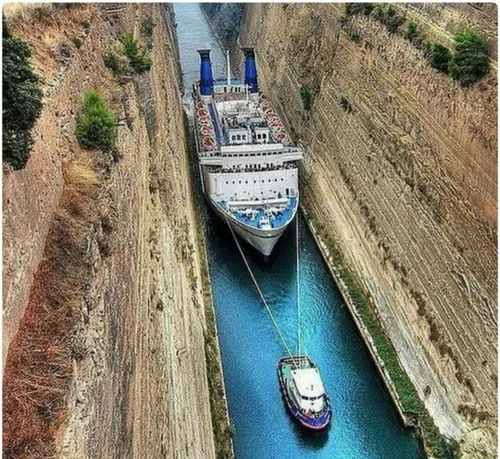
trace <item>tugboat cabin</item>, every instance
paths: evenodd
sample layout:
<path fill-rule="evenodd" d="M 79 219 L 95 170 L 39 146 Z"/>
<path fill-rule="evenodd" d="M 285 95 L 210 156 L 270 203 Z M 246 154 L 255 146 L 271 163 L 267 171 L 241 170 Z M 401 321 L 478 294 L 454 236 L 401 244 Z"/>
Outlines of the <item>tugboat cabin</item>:
<path fill-rule="evenodd" d="M 294 389 L 291 394 L 295 398 L 295 402 L 304 413 L 310 414 L 321 413 L 325 408 L 325 391 L 319 372 L 317 368 L 305 368 L 291 371 Z"/>

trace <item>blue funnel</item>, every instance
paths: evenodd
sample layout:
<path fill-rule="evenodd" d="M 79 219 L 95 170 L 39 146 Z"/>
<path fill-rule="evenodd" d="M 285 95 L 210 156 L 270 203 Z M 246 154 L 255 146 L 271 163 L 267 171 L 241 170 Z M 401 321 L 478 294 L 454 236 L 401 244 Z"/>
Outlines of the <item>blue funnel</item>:
<path fill-rule="evenodd" d="M 204 50 L 197 50 L 201 57 L 200 70 L 200 94 L 203 96 L 211 96 L 213 91 L 213 86 L 212 67 L 210 59 L 210 49 Z"/>
<path fill-rule="evenodd" d="M 249 86 L 250 90 L 250 93 L 258 93 L 258 83 L 254 49 L 250 47 L 241 48 L 244 53 L 245 57 L 245 84 Z"/>

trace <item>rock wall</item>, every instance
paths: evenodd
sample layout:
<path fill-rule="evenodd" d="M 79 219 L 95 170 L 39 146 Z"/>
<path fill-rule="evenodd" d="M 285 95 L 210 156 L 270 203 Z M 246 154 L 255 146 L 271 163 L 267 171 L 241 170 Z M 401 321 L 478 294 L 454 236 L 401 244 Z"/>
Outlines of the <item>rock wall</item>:
<path fill-rule="evenodd" d="M 58 138 L 61 150 L 72 153 L 66 156 L 48 146 L 38 137 L 27 169 L 19 173 L 4 172 L 4 181 L 13 175 L 29 189 L 36 207 L 25 210 L 19 195 L 8 195 L 12 211 L 3 217 L 9 222 L 3 238 L 12 238 L 12 255 L 6 260 L 14 264 L 16 245 L 24 244 L 25 235 L 14 234 L 14 223 L 19 220 L 29 228 L 35 221 L 39 232 L 53 224 L 49 210 L 58 209 L 57 192 L 51 188 L 63 187 L 63 165 L 81 152 L 74 138 L 75 108 L 79 106 L 84 90 L 96 87 L 105 97 L 119 119 L 116 160 L 99 158 L 99 174 L 104 178 L 98 196 L 92 204 L 98 210 L 99 218 L 92 226 L 85 255 L 86 280 L 81 286 L 83 298 L 74 314 L 77 318 L 68 339 L 72 377 L 65 393 L 57 395 L 63 415 L 62 420 L 42 441 L 52 442 L 51 457 L 158 457 L 209 458 L 215 456 L 205 357 L 205 321 L 194 204 L 191 191 L 175 34 L 169 8 L 159 4 L 107 4 L 89 6 L 90 30 L 81 49 L 69 61 L 57 86 L 60 92 L 48 98 L 36 131 L 41 133 L 54 124 L 54 143 Z M 103 65 L 102 54 L 112 49 L 119 37 L 130 31 L 149 47 L 153 65 L 149 73 L 119 83 Z M 16 336 L 7 356 L 8 380 L 14 380 L 23 372 L 22 363 L 9 361 L 26 330 L 25 306 L 20 293 L 18 303 L 4 302 L 6 308 L 16 312 L 21 332 L 17 331 L 14 319 L 8 326 Z M 14 270 L 10 284 L 15 286 L 14 274 L 22 279 L 22 289 L 32 290 L 30 276 L 37 271 L 37 256 L 42 258 L 51 245 L 42 235 L 30 242 L 30 262 Z M 55 15 L 44 24 L 46 36 L 61 30 L 61 15 Z M 155 25 L 151 39 L 141 34 L 142 21 L 152 15 Z M 43 155 L 50 157 L 49 166 L 36 162 Z M 50 196 L 39 196 L 39 185 L 50 191 Z M 68 114 L 68 129 L 62 129 L 64 114 Z M 42 400 L 42 407 L 50 406 L 50 400 Z M 26 28 L 26 39 L 32 39 L 30 30 Z"/>
<path fill-rule="evenodd" d="M 473 457 L 480 451 L 496 454 L 497 358 L 497 99 L 496 60 L 489 75 L 467 90 L 429 66 L 422 52 L 399 34 L 391 34 L 374 17 L 356 16 L 342 25 L 343 4 L 252 4 L 246 8 L 240 44 L 256 46 L 260 85 L 279 111 L 292 134 L 306 147 L 301 169 L 302 203 L 339 245 L 347 262 L 373 300 L 382 323 L 396 348 L 401 361 L 442 433 L 461 441 L 462 452 Z M 484 4 L 396 4 L 399 12 L 418 24 L 426 37 L 451 46 L 453 33 L 471 25 L 487 36 L 496 51 L 496 6 Z M 300 94 L 301 86 L 308 87 L 314 96 L 311 111 L 304 110 Z"/>
<path fill-rule="evenodd" d="M 98 86 L 101 81 L 102 73 L 93 66 L 94 55 L 99 54 L 112 43 L 113 37 L 97 22 L 92 22 L 96 10 L 88 6 L 61 11 L 57 16 L 28 21 L 21 17 L 10 20 L 12 33 L 25 39 L 31 47 L 36 70 L 43 77 L 44 109 L 34 128 L 35 141 L 30 160 L 24 170 L 13 172 L 4 165 L 3 172 L 3 339 L 2 355 L 5 366 L 8 347 L 17 330 L 27 304 L 34 273 L 41 260 L 49 227 L 62 190 L 62 161 L 72 157 L 78 147 L 72 136 L 75 114 L 85 88 Z M 92 34 L 86 37 L 83 49 L 79 52 L 70 41 L 71 36 L 85 35 L 84 26 L 85 20 L 92 23 Z M 64 56 L 59 52 L 62 42 L 68 51 Z"/>

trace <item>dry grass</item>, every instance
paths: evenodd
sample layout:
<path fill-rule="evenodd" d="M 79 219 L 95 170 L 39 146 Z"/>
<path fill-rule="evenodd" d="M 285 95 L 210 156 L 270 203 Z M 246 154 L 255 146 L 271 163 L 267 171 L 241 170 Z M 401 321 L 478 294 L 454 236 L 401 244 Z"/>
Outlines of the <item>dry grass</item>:
<path fill-rule="evenodd" d="M 59 209 L 49 232 L 43 260 L 35 276 L 26 312 L 17 334 L 10 347 L 4 374 L 3 409 L 3 452 L 5 458 L 35 457 L 40 459 L 54 457 L 55 437 L 66 415 L 66 399 L 72 376 L 72 357 L 70 347 L 71 333 L 79 318 L 85 283 L 91 277 L 91 268 L 88 262 L 88 242 L 98 216 L 96 200 L 101 181 L 91 156 L 83 153 L 80 158 L 65 168 L 65 183 Z"/>
<path fill-rule="evenodd" d="M 3 9 L 3 11 L 7 19 L 14 21 L 19 20 L 26 21 L 32 19 L 38 19 L 52 15 L 56 9 L 56 5 L 53 3 L 5 3 Z"/>

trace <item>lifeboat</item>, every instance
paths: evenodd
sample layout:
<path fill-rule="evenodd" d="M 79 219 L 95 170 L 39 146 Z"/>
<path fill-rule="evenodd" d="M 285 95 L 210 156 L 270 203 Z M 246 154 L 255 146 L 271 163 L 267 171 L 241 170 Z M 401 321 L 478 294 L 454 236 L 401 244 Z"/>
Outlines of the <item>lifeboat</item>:
<path fill-rule="evenodd" d="M 208 118 L 209 116 L 209 115 L 206 109 L 202 108 L 204 109 L 198 109 L 197 112 L 198 117 L 202 119 L 204 118 Z"/>
<path fill-rule="evenodd" d="M 215 140 L 213 136 L 205 136 L 202 140 L 203 147 L 207 150 L 211 150 L 214 148 L 215 144 Z"/>
<path fill-rule="evenodd" d="M 200 130 L 201 134 L 204 136 L 209 136 L 213 135 L 213 129 L 210 127 L 212 126 L 202 126 Z"/>
<path fill-rule="evenodd" d="M 200 100 L 199 99 L 196 103 L 196 108 L 199 109 L 203 109 L 205 108 L 205 104 Z"/>
<path fill-rule="evenodd" d="M 282 132 L 278 132 L 280 133 L 276 134 L 276 139 L 281 142 L 285 139 L 286 135 Z"/>

